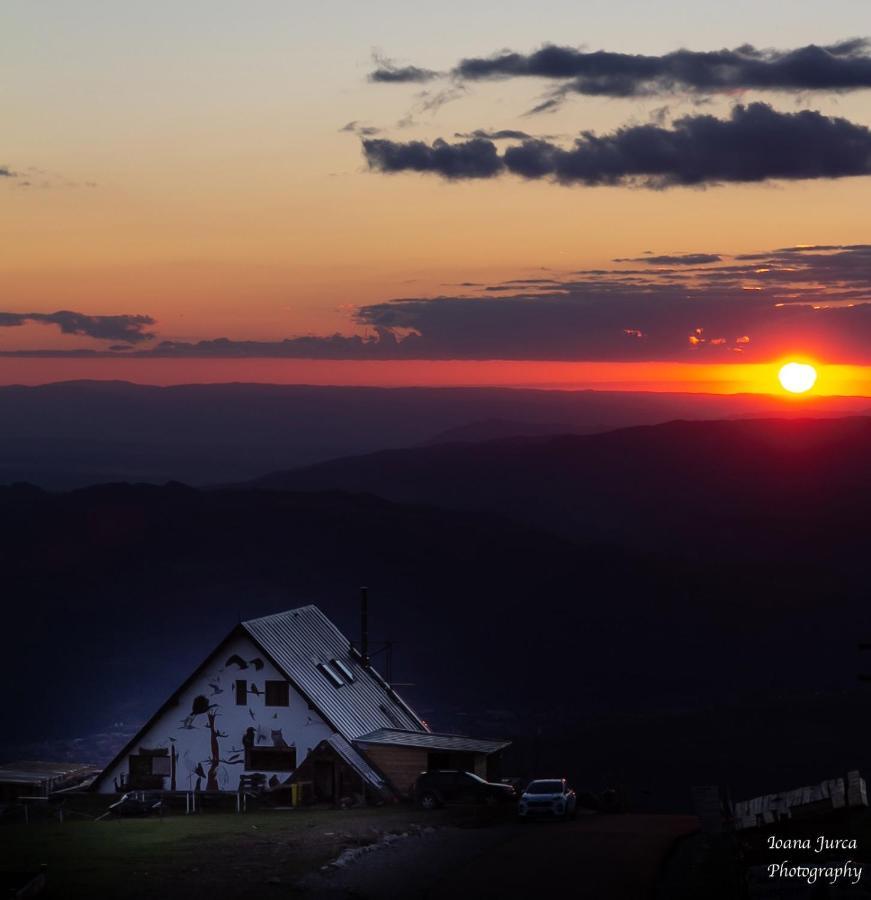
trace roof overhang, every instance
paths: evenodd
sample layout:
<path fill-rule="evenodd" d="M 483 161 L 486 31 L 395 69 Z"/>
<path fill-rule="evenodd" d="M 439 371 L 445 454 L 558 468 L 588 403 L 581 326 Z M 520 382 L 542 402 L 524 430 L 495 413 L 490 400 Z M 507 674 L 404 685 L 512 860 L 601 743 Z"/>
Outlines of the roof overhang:
<path fill-rule="evenodd" d="M 355 744 L 416 748 L 434 751 L 491 754 L 506 748 L 511 742 L 507 740 L 491 740 L 471 738 L 463 735 L 413 732 L 396 729 L 379 729 L 356 739 Z"/>

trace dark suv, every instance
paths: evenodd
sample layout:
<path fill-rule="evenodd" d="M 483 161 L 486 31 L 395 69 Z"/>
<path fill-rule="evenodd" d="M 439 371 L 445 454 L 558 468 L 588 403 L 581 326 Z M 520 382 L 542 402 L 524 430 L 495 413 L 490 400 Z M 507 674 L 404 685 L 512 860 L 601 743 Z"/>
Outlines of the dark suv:
<path fill-rule="evenodd" d="M 492 804 L 516 801 L 516 792 L 512 785 L 488 782 L 476 775 L 462 770 L 437 770 L 423 773 L 418 777 L 414 787 L 414 797 L 417 803 L 424 808 L 431 809 L 447 804 L 466 803 L 475 803 Z"/>

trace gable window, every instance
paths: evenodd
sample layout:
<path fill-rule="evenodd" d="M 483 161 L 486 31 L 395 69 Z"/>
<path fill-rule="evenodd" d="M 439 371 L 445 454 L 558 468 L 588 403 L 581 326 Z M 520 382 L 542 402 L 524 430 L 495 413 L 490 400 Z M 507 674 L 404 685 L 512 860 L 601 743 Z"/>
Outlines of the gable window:
<path fill-rule="evenodd" d="M 273 681 L 267 680 L 265 683 L 265 705 L 285 707 L 289 706 L 289 683 L 285 681 Z"/>
<path fill-rule="evenodd" d="M 348 665 L 339 659 L 333 659 L 331 662 L 333 667 L 349 682 L 353 682 L 355 678 L 353 673 Z"/>
<path fill-rule="evenodd" d="M 245 770 L 280 771 L 293 771 L 296 767 L 296 748 L 292 746 L 276 747 L 252 747 L 246 748 L 245 759 Z"/>
<path fill-rule="evenodd" d="M 333 685 L 338 688 L 344 685 L 344 682 L 335 670 L 329 664 L 323 663 L 318 663 L 317 667 L 322 674 L 324 674 Z"/>
<path fill-rule="evenodd" d="M 236 680 L 235 685 L 235 699 L 236 705 L 247 705 L 247 682 L 244 680 Z"/>

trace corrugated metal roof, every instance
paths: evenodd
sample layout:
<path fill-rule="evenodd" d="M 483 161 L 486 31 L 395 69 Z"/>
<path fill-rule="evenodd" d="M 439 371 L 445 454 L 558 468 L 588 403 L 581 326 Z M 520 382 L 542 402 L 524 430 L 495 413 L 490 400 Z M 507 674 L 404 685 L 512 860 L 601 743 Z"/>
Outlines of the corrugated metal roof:
<path fill-rule="evenodd" d="M 99 772 L 99 768 L 91 764 L 81 763 L 29 761 L 11 762 L 0 765 L 0 781 L 4 782 L 39 783 L 43 782 L 64 781 L 76 778 L 84 778 Z"/>
<path fill-rule="evenodd" d="M 378 791 L 387 791 L 387 786 L 383 778 L 375 771 L 355 748 L 339 734 L 333 734 L 326 740 L 336 751 L 367 783 Z"/>
<path fill-rule="evenodd" d="M 447 734 L 425 733 L 395 729 L 382 728 L 357 738 L 357 743 L 414 747 L 436 750 L 481 753 L 493 753 L 510 745 L 510 741 L 476 739 L 459 735 Z"/>
<path fill-rule="evenodd" d="M 308 606 L 244 622 L 242 626 L 343 737 L 350 741 L 375 730 L 394 727 L 425 734 L 427 729 L 414 712 L 386 683 L 374 669 L 362 667 L 357 655 L 351 651 L 350 642 L 316 606 Z M 339 660 L 355 677 L 350 683 L 344 675 L 341 679 L 343 685 L 338 688 L 319 665 L 329 667 L 333 659 Z"/>

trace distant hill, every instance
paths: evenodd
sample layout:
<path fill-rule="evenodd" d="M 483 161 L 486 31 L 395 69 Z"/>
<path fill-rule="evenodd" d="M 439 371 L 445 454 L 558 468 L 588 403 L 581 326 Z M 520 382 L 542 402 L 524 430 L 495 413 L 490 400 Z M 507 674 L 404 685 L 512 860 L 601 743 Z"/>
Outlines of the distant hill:
<path fill-rule="evenodd" d="M 866 512 L 871 500 L 871 417 L 834 419 L 682 421 L 585 436 L 532 437 L 410 448 L 341 459 L 261 478 L 253 484 L 269 489 L 362 491 L 400 502 L 429 502 L 456 509 L 489 510 L 576 540 L 605 542 L 670 556 L 733 559 L 817 559 L 834 553 L 845 565 L 858 565 L 869 533 Z"/>
<path fill-rule="evenodd" d="M 163 700 L 237 620 L 309 602 L 322 606 L 351 637 L 357 634 L 357 587 L 370 586 L 372 638 L 395 641 L 395 678 L 413 685 L 402 690 L 436 728 L 514 738 L 518 765 L 536 771 L 564 771 L 586 784 L 619 777 L 682 806 L 691 783 L 723 783 L 747 795 L 813 780 L 864 762 L 871 722 L 855 712 L 868 701 L 855 677 L 862 663 L 856 640 L 871 638 L 867 564 L 871 421 L 860 419 L 679 422 L 588 436 L 536 437 L 412 448 L 333 462 L 263 479 L 257 488 L 200 490 L 180 485 L 108 485 L 54 494 L 24 485 L 0 490 L 0 549 L 5 605 L 2 674 L 18 687 L 0 707 L 0 755 L 46 756 L 66 736 L 70 754 L 99 756 Z"/>
<path fill-rule="evenodd" d="M 685 807 L 689 783 L 727 783 L 747 794 L 767 788 L 789 759 L 789 784 L 854 764 L 871 737 L 867 717 L 849 714 L 862 700 L 850 651 L 858 634 L 871 634 L 871 615 L 864 591 L 854 590 L 836 567 L 801 560 L 763 565 L 726 560 L 713 545 L 710 559 L 693 563 L 634 554 L 598 543 L 586 546 L 485 512 L 457 511 L 390 502 L 360 494 L 196 490 L 182 486 L 108 485 L 64 494 L 49 494 L 26 486 L 0 489 L 0 562 L 4 576 L 3 676 L 16 686 L 0 708 L 0 757 L 69 755 L 103 760 L 183 679 L 237 620 L 311 602 L 319 604 L 353 639 L 358 633 L 357 587 L 369 584 L 371 638 L 395 640 L 394 679 L 413 684 L 401 690 L 437 729 L 510 737 L 518 772 L 564 771 L 583 785 L 599 786 L 616 777 L 648 793 L 635 802 Z"/>
<path fill-rule="evenodd" d="M 198 485 L 249 480 L 265 472 L 310 464 L 332 458 L 441 440 L 475 440 L 521 435 L 598 432 L 626 426 L 659 423 L 674 419 L 705 419 L 768 415 L 832 415 L 867 410 L 871 401 L 861 398 L 805 398 L 799 403 L 783 398 L 761 395 L 723 395 L 524 390 L 488 388 L 392 388 L 289 386 L 261 384 L 223 384 L 158 387 L 120 382 L 76 381 L 34 387 L 0 386 L 0 484 L 26 481 L 57 490 L 110 481 L 183 482 Z"/>
<path fill-rule="evenodd" d="M 473 422 L 448 429 L 434 436 L 424 443 L 430 445 L 458 442 L 478 442 L 508 438 L 512 437 L 592 433 L 602 429 L 591 426 L 530 422 L 494 419 Z"/>
<path fill-rule="evenodd" d="M 608 578 L 615 567 L 630 574 L 636 564 L 617 552 L 588 550 L 487 514 L 473 515 L 338 493 L 306 494 L 200 491 L 180 485 L 155 486 L 118 484 L 53 495 L 25 485 L 0 489 L 0 564 L 4 578 L 3 674 L 22 687 L 0 707 L 0 746 L 43 737 L 86 733 L 110 722 L 148 715 L 237 621 L 314 601 L 352 637 L 358 637 L 358 587 L 370 585 L 372 640 L 395 639 L 397 676 L 420 686 L 411 692 L 428 718 L 444 716 L 443 701 L 479 710 L 538 691 L 517 668 L 503 674 L 497 691 L 492 683 L 494 644 L 509 653 L 511 636 L 528 625 L 529 597 L 546 592 L 550 614 L 593 623 L 601 611 L 587 599 L 576 609 L 577 598 Z M 528 658 L 538 660 L 542 677 L 561 669 L 560 659 L 549 657 L 550 638 Z M 47 660 L 65 688 L 46 673 Z"/>

